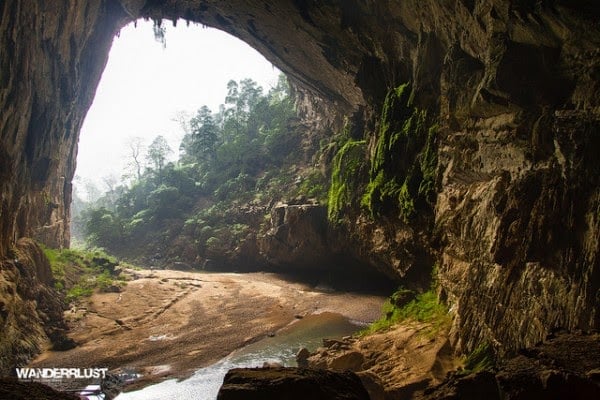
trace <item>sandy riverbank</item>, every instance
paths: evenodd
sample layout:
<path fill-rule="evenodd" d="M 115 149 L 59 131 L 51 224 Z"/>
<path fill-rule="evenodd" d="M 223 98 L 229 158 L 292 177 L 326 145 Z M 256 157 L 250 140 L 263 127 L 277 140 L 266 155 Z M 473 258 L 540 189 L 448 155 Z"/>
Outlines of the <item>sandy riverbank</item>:
<path fill-rule="evenodd" d="M 386 298 L 380 296 L 324 291 L 320 291 L 307 285 L 288 281 L 274 274 L 258 273 L 243 274 L 227 273 L 201 273 L 164 270 L 128 271 L 134 277 L 120 293 L 96 293 L 81 307 L 66 312 L 66 317 L 72 326 L 70 336 L 79 344 L 76 348 L 63 352 L 47 351 L 31 363 L 32 367 L 106 367 L 117 372 L 129 369 L 144 373 L 147 383 L 169 377 L 184 377 L 197 369 L 219 360 L 234 350 L 275 332 L 295 320 L 297 316 L 325 312 L 336 312 L 354 320 L 371 321 L 379 317 L 381 306 Z"/>

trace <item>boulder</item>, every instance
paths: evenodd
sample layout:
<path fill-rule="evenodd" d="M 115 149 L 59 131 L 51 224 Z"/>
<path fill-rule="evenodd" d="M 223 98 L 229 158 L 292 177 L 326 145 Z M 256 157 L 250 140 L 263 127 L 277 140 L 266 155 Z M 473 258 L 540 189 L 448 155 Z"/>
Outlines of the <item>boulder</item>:
<path fill-rule="evenodd" d="M 283 364 L 279 362 L 275 361 L 267 361 L 263 362 L 262 368 L 278 368 L 283 367 Z"/>
<path fill-rule="evenodd" d="M 329 367 L 334 370 L 341 371 L 348 370 L 358 372 L 356 371 L 361 371 L 365 360 L 363 354 L 358 351 L 347 351 L 336 357 L 331 360 L 329 364 Z"/>
<path fill-rule="evenodd" d="M 248 369 L 232 369 L 226 375 L 223 384 L 218 394 L 217 400 L 251 400 L 255 399 L 266 400 L 284 399 L 289 400 L 329 400 L 333 399 L 344 400 L 369 400 L 369 395 L 358 376 L 351 372 L 335 372 L 327 370 L 320 370 L 301 368 L 252 368 Z"/>
<path fill-rule="evenodd" d="M 308 357 L 310 356 L 310 352 L 307 348 L 303 347 L 298 351 L 296 355 L 296 359 L 298 366 L 299 367 L 304 368 L 308 367 Z"/>
<path fill-rule="evenodd" d="M 332 255 L 327 242 L 327 207 L 313 204 L 290 205 L 286 204 L 278 204 L 271 210 L 271 228 L 259 241 L 259 248 L 261 253 L 268 262 L 277 266 L 289 266 L 306 268 L 319 266 L 331 259 Z"/>
<path fill-rule="evenodd" d="M 386 400 L 386 395 L 383 383 L 381 381 L 377 375 L 368 371 L 363 371 L 358 373 L 357 373 L 363 385 L 369 394 L 371 400 Z"/>

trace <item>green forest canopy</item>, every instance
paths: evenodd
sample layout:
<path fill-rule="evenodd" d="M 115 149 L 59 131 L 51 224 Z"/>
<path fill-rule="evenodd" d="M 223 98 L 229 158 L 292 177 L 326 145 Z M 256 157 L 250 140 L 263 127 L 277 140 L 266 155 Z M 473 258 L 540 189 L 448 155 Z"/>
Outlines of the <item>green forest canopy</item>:
<path fill-rule="evenodd" d="M 227 84 L 227 97 L 215 113 L 206 106 L 201 107 L 193 117 L 183 122 L 186 133 L 180 145 L 178 161 L 166 162 L 172 150 L 163 136 L 157 136 L 147 150 L 145 167 L 138 145 L 132 147 L 132 163 L 136 172 L 130 184 L 116 186 L 93 204 L 74 216 L 75 231 L 83 232 L 87 245 L 102 247 L 117 254 L 134 244 L 155 242 L 170 230 L 198 225 L 205 229 L 200 242 L 196 244 L 200 253 L 209 245 L 219 242 L 220 235 L 212 229 L 220 210 L 233 201 L 251 201 L 253 197 L 273 195 L 269 191 L 275 186 L 263 171 L 279 167 L 293 150 L 294 136 L 289 134 L 289 123 L 296 115 L 287 80 L 282 74 L 277 85 L 267 93 L 251 79 L 244 79 L 239 82 L 232 80 Z M 230 230 L 244 231 L 241 227 L 233 225 Z M 198 205 L 199 199 L 209 200 L 202 202 L 205 208 Z"/>

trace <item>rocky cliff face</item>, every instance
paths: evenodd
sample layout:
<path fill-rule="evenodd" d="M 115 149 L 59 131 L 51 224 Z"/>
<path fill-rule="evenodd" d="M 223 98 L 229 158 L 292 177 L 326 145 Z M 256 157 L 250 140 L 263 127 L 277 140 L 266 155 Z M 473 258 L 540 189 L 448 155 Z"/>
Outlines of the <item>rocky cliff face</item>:
<path fill-rule="evenodd" d="M 296 205 L 279 204 L 275 206 L 271 212 L 271 229 L 264 237 L 261 242 L 262 252 L 267 260 L 271 260 L 276 264 L 290 265 L 299 264 L 317 267 L 322 267 L 331 261 L 330 247 L 327 242 L 327 210 L 324 206 L 308 204 Z"/>
<path fill-rule="evenodd" d="M 49 263 L 39 246 L 30 239 L 23 238 L 19 240 L 11 252 L 12 259 L 1 261 L 0 266 L 0 321 L 2 328 L 0 335 L 0 375 L 5 376 L 12 375 L 12 367 L 16 365 L 22 365 L 28 362 L 29 358 L 37 354 L 50 339 L 57 349 L 69 344 L 64 335 L 66 328 L 62 318 L 63 310 L 63 303 L 53 288 L 53 278 Z"/>
<path fill-rule="evenodd" d="M 121 22 L 110 5 L 100 2 L 85 4 L 40 1 L 26 2 L 8 0 L 0 4 L 0 166 L 0 324 L 2 332 L 0 339 L 0 375 L 13 374 L 12 366 L 25 364 L 50 337 L 56 344 L 62 340 L 62 304 L 53 288 L 53 281 L 49 265 L 39 246 L 26 238 L 34 238 L 54 247 L 69 246 L 69 211 L 78 135 L 83 117 L 92 100 L 113 37 Z"/>
<path fill-rule="evenodd" d="M 0 257 L 4 257 L 11 245 L 20 237 L 32 237 L 53 246 L 69 245 L 69 211 L 77 145 L 77 139 L 83 118 L 93 99 L 96 87 L 106 61 L 112 39 L 123 20 L 112 2 L 98 2 L 81 6 L 68 3 L 38 1 L 34 2 L 6 1 L 0 7 L 0 46 L 3 55 L 0 67 L 0 108 L 2 112 L 0 123 L 0 190 L 2 197 L 0 227 Z"/>
<path fill-rule="evenodd" d="M 482 340 L 488 340 L 503 348 L 532 345 L 542 339 L 551 328 L 586 329 L 599 326 L 598 291 L 599 287 L 598 252 L 599 219 L 598 212 L 598 167 L 592 151 L 599 146 L 597 117 L 585 112 L 557 111 L 549 116 L 540 116 L 531 130 L 525 130 L 526 121 L 514 113 L 478 120 L 474 126 L 447 138 L 441 153 L 444 157 L 442 187 L 436 210 L 436 225 L 443 248 L 440 261 L 442 285 L 456 311 L 455 329 L 461 345 L 469 349 Z M 536 135 L 546 136 L 546 151 L 536 156 Z M 528 132 L 528 136 L 518 139 L 520 129 Z"/>
<path fill-rule="evenodd" d="M 68 210 L 79 126 L 92 98 L 114 34 L 125 22 L 141 17 L 191 20 L 222 29 L 250 43 L 313 95 L 338 112 L 352 117 L 355 131 L 365 132 L 371 158 L 378 138 L 379 115 L 388 89 L 410 81 L 413 101 L 438 127 L 436 136 L 437 162 L 434 205 L 413 223 L 390 212 L 373 219 L 357 208 L 347 214 L 346 236 L 356 256 L 398 278 L 411 276 L 437 261 L 442 291 L 456 313 L 454 342 L 463 350 L 471 350 L 476 342 L 487 341 L 501 349 L 513 349 L 540 340 L 552 327 L 599 328 L 599 281 L 600 167 L 593 150 L 599 148 L 600 12 L 593 1 L 410 0 L 404 1 L 243 1 L 134 0 L 85 2 L 6 1 L 0 7 L 0 73 L 0 190 L 2 197 L 0 228 L 0 257 L 5 258 L 18 237 L 29 236 L 57 246 L 68 244 Z"/>

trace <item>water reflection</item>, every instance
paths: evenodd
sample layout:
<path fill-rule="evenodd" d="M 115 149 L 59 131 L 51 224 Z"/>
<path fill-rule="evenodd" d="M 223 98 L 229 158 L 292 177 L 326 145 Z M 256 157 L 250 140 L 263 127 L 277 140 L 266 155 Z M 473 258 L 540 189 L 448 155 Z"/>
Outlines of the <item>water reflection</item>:
<path fill-rule="evenodd" d="M 165 381 L 134 392 L 123 393 L 116 398 L 120 400 L 155 400 L 215 399 L 228 369 L 243 367 L 260 367 L 265 362 L 275 362 L 288 366 L 296 366 L 295 356 L 300 348 L 305 347 L 312 351 L 321 346 L 323 338 L 339 338 L 356 332 L 360 327 L 358 322 L 352 322 L 338 314 L 327 313 L 306 316 L 280 331 L 273 337 L 268 337 L 234 352 L 227 357 L 212 365 L 198 370 L 190 378 L 180 381 L 174 379 Z"/>

